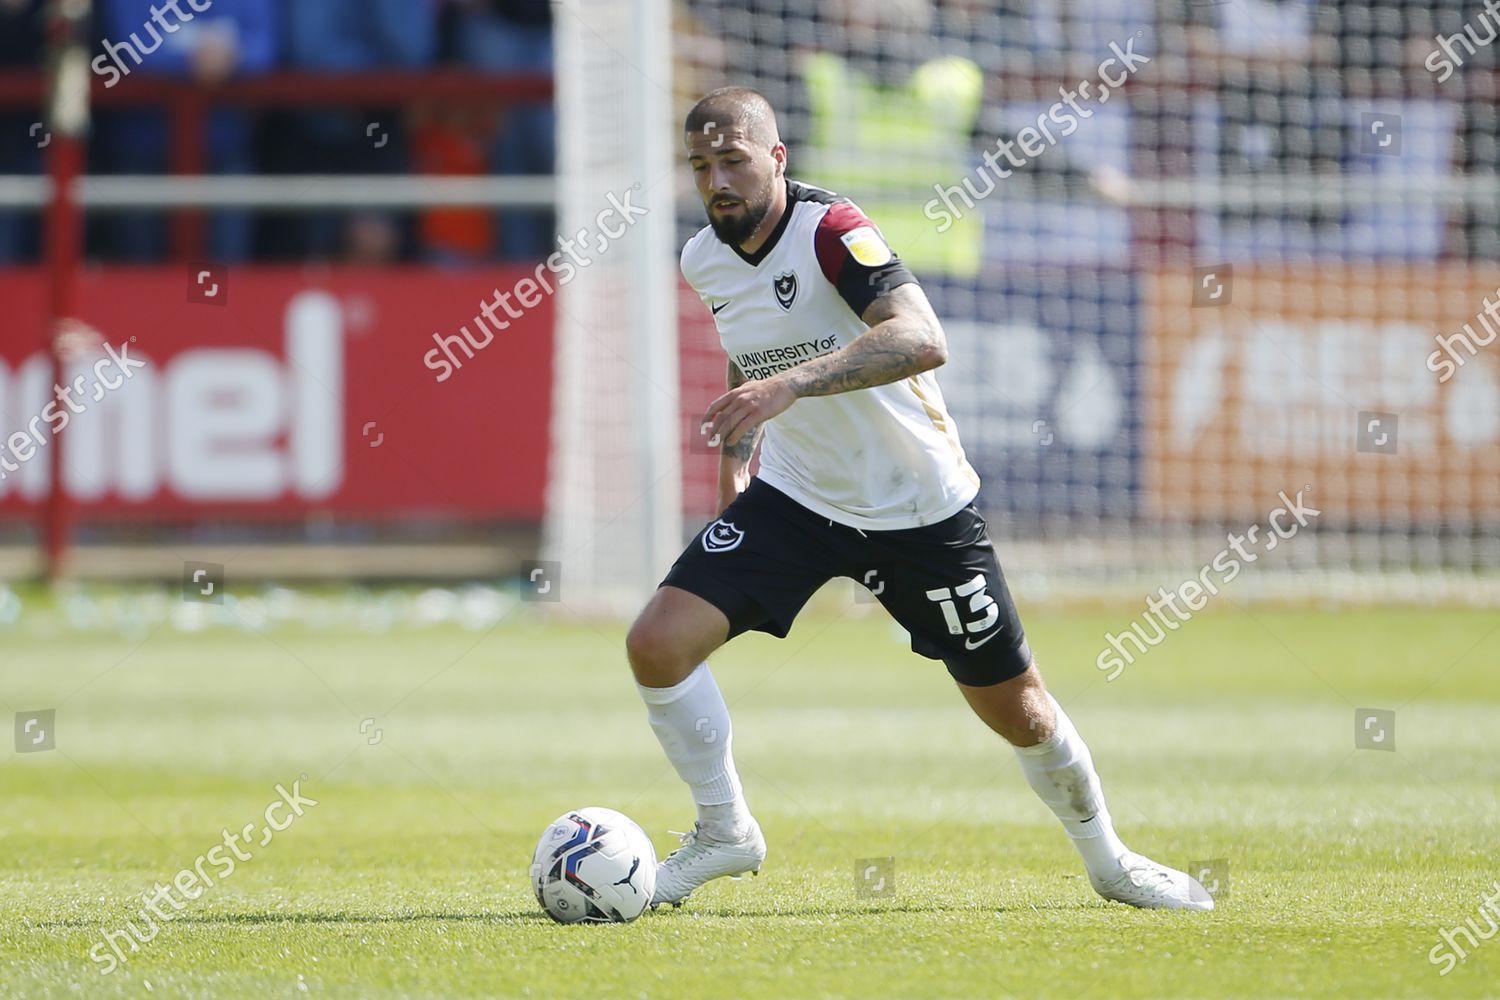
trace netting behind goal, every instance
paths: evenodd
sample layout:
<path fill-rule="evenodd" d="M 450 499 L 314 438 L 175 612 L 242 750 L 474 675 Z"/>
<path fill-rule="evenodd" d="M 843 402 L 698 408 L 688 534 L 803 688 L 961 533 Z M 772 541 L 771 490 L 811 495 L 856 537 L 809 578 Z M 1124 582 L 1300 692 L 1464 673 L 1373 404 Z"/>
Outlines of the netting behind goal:
<path fill-rule="evenodd" d="M 822 4 L 752 0 L 683 0 L 672 23 L 673 120 L 702 92 L 729 83 L 757 86 L 776 104 L 793 175 L 856 199 L 921 279 L 945 323 L 953 359 L 938 375 L 972 461 L 987 484 L 981 498 L 1009 568 L 1028 592 L 1138 593 L 1178 569 L 1195 574 L 1241 538 L 1236 595 L 1494 598 L 1500 542 L 1500 282 L 1492 24 L 1453 5 L 1242 0 L 1219 5 L 1149 0 L 834 0 Z M 681 430 L 723 389 L 723 358 L 699 302 L 681 298 Z M 688 531 L 712 514 L 714 458 L 685 445 L 682 501 Z M 685 174 L 677 184 L 676 247 L 703 221 Z"/>

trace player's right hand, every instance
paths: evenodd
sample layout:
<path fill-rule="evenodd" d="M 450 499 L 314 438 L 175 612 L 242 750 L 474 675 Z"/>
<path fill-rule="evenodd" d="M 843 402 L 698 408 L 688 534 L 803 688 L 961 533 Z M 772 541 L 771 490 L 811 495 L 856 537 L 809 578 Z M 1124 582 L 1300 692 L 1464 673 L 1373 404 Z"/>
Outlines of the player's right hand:
<path fill-rule="evenodd" d="M 773 377 L 763 380 L 746 382 L 728 391 L 710 404 L 702 419 L 702 423 L 707 426 L 711 445 L 716 440 L 725 446 L 734 446 L 747 434 L 763 423 L 788 409 L 797 399 L 797 395 L 782 377 Z"/>

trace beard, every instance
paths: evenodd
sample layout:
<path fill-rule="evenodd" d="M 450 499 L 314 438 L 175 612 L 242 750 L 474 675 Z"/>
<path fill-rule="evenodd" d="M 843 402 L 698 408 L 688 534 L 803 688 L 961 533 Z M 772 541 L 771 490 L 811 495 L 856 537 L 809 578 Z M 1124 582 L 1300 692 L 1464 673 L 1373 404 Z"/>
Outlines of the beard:
<path fill-rule="evenodd" d="M 768 178 L 766 183 L 760 191 L 750 197 L 741 200 L 742 212 L 736 217 L 724 217 L 715 214 L 711 206 L 705 206 L 710 227 L 721 242 L 731 246 L 738 246 L 752 238 L 761 226 L 771 206 L 775 180 L 773 176 Z"/>

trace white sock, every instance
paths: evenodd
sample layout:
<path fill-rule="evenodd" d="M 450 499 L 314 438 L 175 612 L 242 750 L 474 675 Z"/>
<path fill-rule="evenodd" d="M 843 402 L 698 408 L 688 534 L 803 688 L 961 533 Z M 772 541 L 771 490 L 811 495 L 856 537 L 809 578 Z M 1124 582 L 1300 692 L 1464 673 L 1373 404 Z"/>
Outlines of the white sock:
<path fill-rule="evenodd" d="M 673 687 L 655 688 L 636 685 L 647 706 L 650 724 L 671 763 L 689 787 L 698 810 L 700 829 L 707 839 L 722 842 L 736 842 L 747 836 L 752 821 L 731 753 L 732 731 L 728 709 L 706 662 L 701 664 L 685 679 Z"/>
<path fill-rule="evenodd" d="M 1014 747 L 1027 780 L 1038 795 L 1055 812 L 1091 874 L 1107 877 L 1120 871 L 1119 857 L 1129 851 L 1114 830 L 1089 750 L 1064 710 L 1049 693 L 1056 715 L 1056 730 L 1049 739 L 1030 747 Z"/>

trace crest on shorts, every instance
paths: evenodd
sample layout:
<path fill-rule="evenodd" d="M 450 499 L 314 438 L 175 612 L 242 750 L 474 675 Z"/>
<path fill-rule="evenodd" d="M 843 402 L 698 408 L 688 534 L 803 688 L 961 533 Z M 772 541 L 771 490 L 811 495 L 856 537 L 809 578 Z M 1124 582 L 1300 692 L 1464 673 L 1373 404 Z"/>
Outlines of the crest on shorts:
<path fill-rule="evenodd" d="M 745 532 L 738 528 L 732 523 L 719 519 L 708 526 L 703 533 L 702 540 L 703 549 L 710 553 L 729 551 L 739 547 L 745 536 Z"/>
<path fill-rule="evenodd" d="M 773 288 L 779 305 L 785 310 L 789 311 L 795 299 L 798 288 L 797 278 L 794 272 L 789 271 L 776 276 L 773 281 Z"/>

